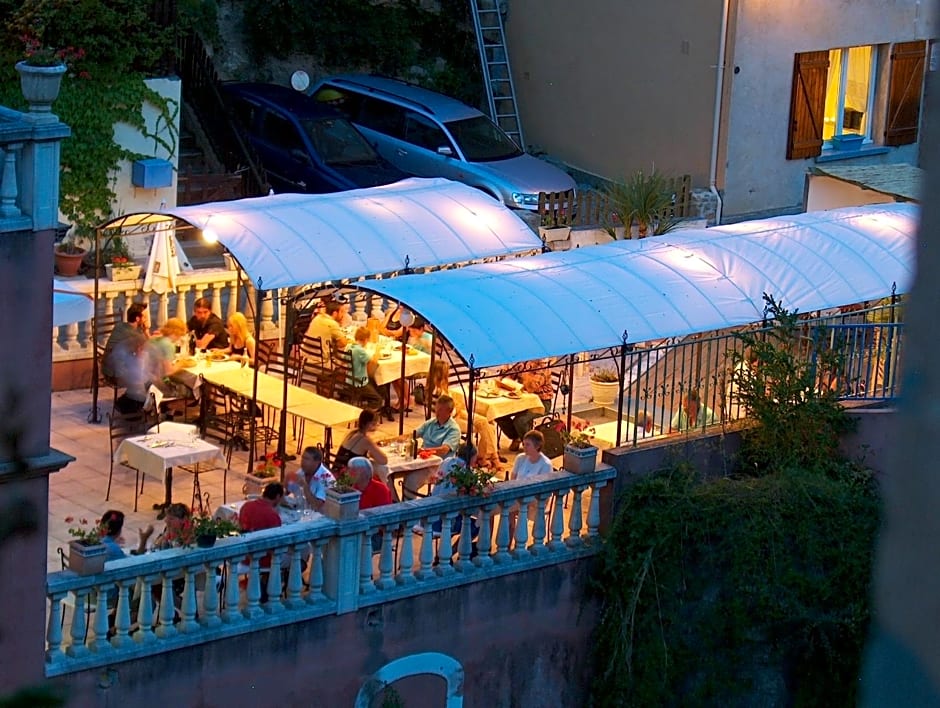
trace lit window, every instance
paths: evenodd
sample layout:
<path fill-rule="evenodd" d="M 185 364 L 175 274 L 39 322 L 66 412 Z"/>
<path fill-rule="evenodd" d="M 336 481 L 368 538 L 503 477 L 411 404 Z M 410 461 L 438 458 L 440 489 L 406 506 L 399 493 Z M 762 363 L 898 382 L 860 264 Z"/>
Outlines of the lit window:
<path fill-rule="evenodd" d="M 871 139 L 871 117 L 875 90 L 876 70 L 875 49 L 872 45 L 830 50 L 828 75 L 827 79 L 823 133 L 823 140 L 828 141 L 836 134 L 849 134 L 862 135 L 867 139 Z"/>

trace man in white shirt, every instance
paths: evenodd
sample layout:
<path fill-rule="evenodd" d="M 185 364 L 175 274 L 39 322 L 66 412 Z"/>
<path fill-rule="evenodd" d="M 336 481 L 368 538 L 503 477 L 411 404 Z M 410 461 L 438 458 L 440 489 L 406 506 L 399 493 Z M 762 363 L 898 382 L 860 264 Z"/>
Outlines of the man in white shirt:
<path fill-rule="evenodd" d="M 309 507 L 315 511 L 320 511 L 326 499 L 326 490 L 334 484 L 335 478 L 329 469 L 322 463 L 322 454 L 319 448 L 310 446 L 304 449 L 301 459 L 301 467 L 296 476 L 296 481 L 288 486 L 292 493 L 302 493 Z"/>

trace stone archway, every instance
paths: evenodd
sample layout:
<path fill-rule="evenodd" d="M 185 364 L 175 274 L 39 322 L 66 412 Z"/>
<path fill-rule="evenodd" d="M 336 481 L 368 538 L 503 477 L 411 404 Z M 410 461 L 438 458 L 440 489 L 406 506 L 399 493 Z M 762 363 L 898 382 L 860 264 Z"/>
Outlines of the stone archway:
<path fill-rule="evenodd" d="M 446 700 L 443 708 L 463 708 L 463 689 L 464 673 L 461 664 L 455 659 L 445 654 L 434 652 L 427 652 L 402 657 L 390 662 L 382 667 L 366 680 L 357 695 L 354 708 L 371 708 L 372 700 L 382 689 L 400 679 L 412 676 L 428 674 L 442 677 L 446 683 Z"/>

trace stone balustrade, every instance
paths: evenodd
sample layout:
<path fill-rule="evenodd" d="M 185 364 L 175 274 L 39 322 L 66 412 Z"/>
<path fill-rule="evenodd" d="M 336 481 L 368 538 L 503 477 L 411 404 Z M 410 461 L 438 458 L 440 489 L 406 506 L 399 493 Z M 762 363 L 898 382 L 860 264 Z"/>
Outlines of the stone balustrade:
<path fill-rule="evenodd" d="M 500 484 L 488 497 L 448 496 L 420 499 L 361 512 L 357 519 L 341 523 L 323 518 L 221 540 L 210 549 L 175 549 L 109 562 L 102 574 L 80 577 L 68 570 L 47 575 L 48 620 L 46 642 L 46 674 L 50 677 L 328 615 L 350 612 L 366 606 L 565 562 L 594 554 L 599 549 L 600 492 L 617 473 L 605 464 L 592 474 L 576 475 L 565 472 Z M 476 524 L 462 523 L 460 533 L 451 537 L 452 520 L 473 516 Z M 270 573 L 261 560 L 267 556 L 282 573 Z M 436 520 L 446 532 L 437 539 L 431 528 Z M 510 516 L 517 514 L 513 539 L 510 535 Z M 473 526 L 479 529 L 476 542 L 470 537 Z M 424 529 L 417 543 L 414 526 Z M 531 506 L 536 518 L 527 518 Z"/>

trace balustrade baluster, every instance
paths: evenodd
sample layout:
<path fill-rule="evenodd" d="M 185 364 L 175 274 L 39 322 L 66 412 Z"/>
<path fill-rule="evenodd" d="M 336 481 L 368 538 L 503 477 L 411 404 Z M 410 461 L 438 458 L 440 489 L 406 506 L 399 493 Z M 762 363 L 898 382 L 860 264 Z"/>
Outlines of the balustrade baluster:
<path fill-rule="evenodd" d="M 423 580 L 429 579 L 435 576 L 433 569 L 434 551 L 433 546 L 432 529 L 430 519 L 423 519 L 422 524 L 423 532 L 420 551 L 420 568 L 415 574 L 416 578 Z"/>
<path fill-rule="evenodd" d="M 262 616 L 263 612 L 260 607 L 261 588 L 260 582 L 259 560 L 256 553 L 250 556 L 249 560 L 246 596 L 246 605 L 243 615 L 249 619 L 254 619 Z"/>
<path fill-rule="evenodd" d="M 111 645 L 117 648 L 133 644 L 133 640 L 129 636 L 131 620 L 130 603 L 130 591 L 135 583 L 132 579 L 118 582 L 118 595 L 115 615 L 114 630 L 114 635 L 110 641 Z"/>
<path fill-rule="evenodd" d="M 481 513 L 479 522 L 478 547 L 478 555 L 472 560 L 478 567 L 488 567 L 493 564 L 493 560 L 490 555 L 492 542 L 491 523 L 493 506 L 487 505 L 481 508 Z"/>
<path fill-rule="evenodd" d="M 382 536 L 382 544 L 379 562 L 379 569 L 380 573 L 379 578 L 376 582 L 376 588 L 384 590 L 393 589 L 396 585 L 393 575 L 394 569 L 393 540 L 392 527 L 386 526 L 383 531 Z"/>
<path fill-rule="evenodd" d="M 262 336 L 272 331 L 276 331 L 276 327 L 273 323 L 274 307 L 274 293 L 269 291 L 262 302 L 261 307 L 261 328 Z"/>
<path fill-rule="evenodd" d="M 64 655 L 61 648 L 62 642 L 62 606 L 66 593 L 55 593 L 50 596 L 50 604 L 46 638 L 47 642 L 46 659 L 48 663 L 62 658 Z"/>
<path fill-rule="evenodd" d="M 200 625 L 204 627 L 213 627 L 221 625 L 222 621 L 219 615 L 219 589 L 216 584 L 221 576 L 217 575 L 217 567 L 210 563 L 203 567 L 206 579 L 202 599 L 202 605 L 199 620 Z"/>
<path fill-rule="evenodd" d="M 451 529 L 453 512 L 446 512 L 440 515 L 441 530 L 437 553 L 438 559 L 438 563 L 436 570 L 439 576 L 444 577 L 452 575 L 456 572 L 451 562 L 453 554 Z"/>
<path fill-rule="evenodd" d="M 528 556 L 526 549 L 528 538 L 528 505 L 532 501 L 532 497 L 525 496 L 520 501 L 518 515 L 515 526 L 514 545 L 510 555 L 517 560 Z"/>
<path fill-rule="evenodd" d="M 22 147 L 22 143 L 8 143 L 3 150 L 3 165 L 0 174 L 0 218 L 12 218 L 21 216 L 21 212 L 17 204 L 18 190 L 17 167 L 17 151 Z"/>
<path fill-rule="evenodd" d="M 137 618 L 138 628 L 133 637 L 136 643 L 149 643 L 157 640 L 157 638 L 153 630 L 153 615 L 152 584 L 157 576 L 143 576 L 139 579 L 140 587 L 140 597 Z"/>
<path fill-rule="evenodd" d="M 162 327 L 169 317 L 169 293 L 163 293 L 159 295 L 156 318 L 154 324 L 155 327 Z"/>
<path fill-rule="evenodd" d="M 500 517 L 497 529 L 497 547 L 496 552 L 493 556 L 494 562 L 498 564 L 508 563 L 512 558 L 508 551 L 510 539 L 509 531 L 510 517 L 510 509 L 512 505 L 510 502 L 504 502 L 500 508 Z"/>
<path fill-rule="evenodd" d="M 582 544 L 580 533 L 582 526 L 582 494 L 585 488 L 585 486 L 573 488 L 573 496 L 568 526 L 569 530 L 569 534 L 566 543 L 569 547 L 576 547 Z"/>
<path fill-rule="evenodd" d="M 367 530 L 361 537 L 360 542 L 360 594 L 370 594 L 374 592 L 376 588 L 372 580 L 372 563 L 371 530 Z"/>
<path fill-rule="evenodd" d="M 416 582 L 414 565 L 413 534 L 410 522 L 405 522 L 403 526 L 402 535 L 399 541 L 399 563 L 398 572 L 396 576 L 396 582 L 401 585 L 410 585 Z"/>
<path fill-rule="evenodd" d="M 567 490 L 561 490 L 554 492 L 555 496 L 551 520 L 551 539 L 548 545 L 549 549 L 553 551 L 563 550 L 565 546 L 563 539 L 565 526 L 564 519 L 564 501 L 567 496 Z"/>
<path fill-rule="evenodd" d="M 191 288 L 189 285 L 179 285 L 177 289 L 176 308 L 176 312 L 175 316 L 187 323 L 189 318 L 187 303 L 187 294 Z"/>
<path fill-rule="evenodd" d="M 301 543 L 295 545 L 289 549 L 290 554 L 290 564 L 287 585 L 287 595 L 285 603 L 286 607 L 292 609 L 296 609 L 301 607 L 305 604 L 302 595 L 303 586 L 302 571 L 302 556 L 304 549 L 310 546 L 306 543 Z"/>
<path fill-rule="evenodd" d="M 173 636 L 177 634 L 177 630 L 173 623 L 175 611 L 173 588 L 172 589 L 173 579 L 168 572 L 162 573 L 160 606 L 159 615 L 159 623 L 155 632 L 157 636 L 163 638 Z"/>
<path fill-rule="evenodd" d="M 546 533 L 545 524 L 545 516 L 546 498 L 543 494 L 536 498 L 536 514 L 533 520 L 532 545 L 528 548 L 531 554 L 537 556 L 547 552 L 547 548 L 545 545 L 545 537 Z"/>
<path fill-rule="evenodd" d="M 310 576 L 310 589 L 306 599 L 307 603 L 311 604 L 322 601 L 327 599 L 323 591 L 324 578 L 323 567 L 323 556 L 324 542 L 318 540 L 312 542 L 313 548 L 312 562 Z"/>
<path fill-rule="evenodd" d="M 82 347 L 79 341 L 79 327 L 78 323 L 71 323 L 65 326 L 65 340 L 63 348 L 67 351 L 79 351 Z"/>
<path fill-rule="evenodd" d="M 600 498 L 600 490 L 606 485 L 606 481 L 599 481 L 593 485 L 590 491 L 590 498 L 587 522 L 588 530 L 588 542 L 594 541 L 598 535 L 598 531 L 600 524 L 600 510 L 599 506 Z"/>
<path fill-rule="evenodd" d="M 86 614 L 86 603 L 89 590 L 73 591 L 74 601 L 74 606 L 70 632 L 70 643 L 66 651 L 67 655 L 71 657 L 79 657 L 88 654 L 88 649 L 84 646 L 87 625 Z"/>
<path fill-rule="evenodd" d="M 212 283 L 208 287 L 211 288 L 212 312 L 225 321 L 225 316 L 221 308 L 223 283 L 217 281 Z M 203 289 L 207 289 L 207 284 L 200 284 Z"/>
<path fill-rule="evenodd" d="M 240 598 L 238 568 L 239 564 L 239 560 L 235 559 L 227 559 L 225 562 L 225 575 L 224 606 L 222 610 L 222 621 L 228 624 L 241 622 L 244 618 L 239 609 L 239 602 Z"/>
<path fill-rule="evenodd" d="M 472 548 L 472 527 L 473 523 L 470 511 L 461 512 L 461 528 L 458 543 L 458 559 L 456 563 L 456 569 L 461 572 L 467 573 L 476 570 L 476 566 L 471 562 Z"/>
<path fill-rule="evenodd" d="M 271 552 L 270 568 L 267 577 L 267 591 L 268 599 L 264 606 L 265 613 L 273 614 L 284 611 L 284 606 L 281 600 L 282 589 L 281 566 L 281 557 L 283 553 L 283 549 L 276 549 Z"/>
<path fill-rule="evenodd" d="M 181 621 L 178 627 L 179 631 L 185 633 L 191 633 L 200 629 L 199 623 L 195 620 L 197 608 L 196 593 L 196 573 L 194 567 L 186 567 L 183 572 L 184 586 L 181 607 Z"/>
<path fill-rule="evenodd" d="M 227 312 L 226 323 L 229 317 L 238 311 L 239 302 L 238 301 L 238 283 L 237 279 L 228 283 L 227 282 L 229 292 Z"/>
<path fill-rule="evenodd" d="M 108 596 L 107 592 L 104 587 L 99 587 L 94 591 L 95 603 L 96 607 L 95 610 L 92 635 L 89 639 L 87 643 L 90 649 L 95 652 L 107 651 L 111 646 L 107 636 L 109 628 L 108 619 L 108 606 L 107 602 Z"/>

